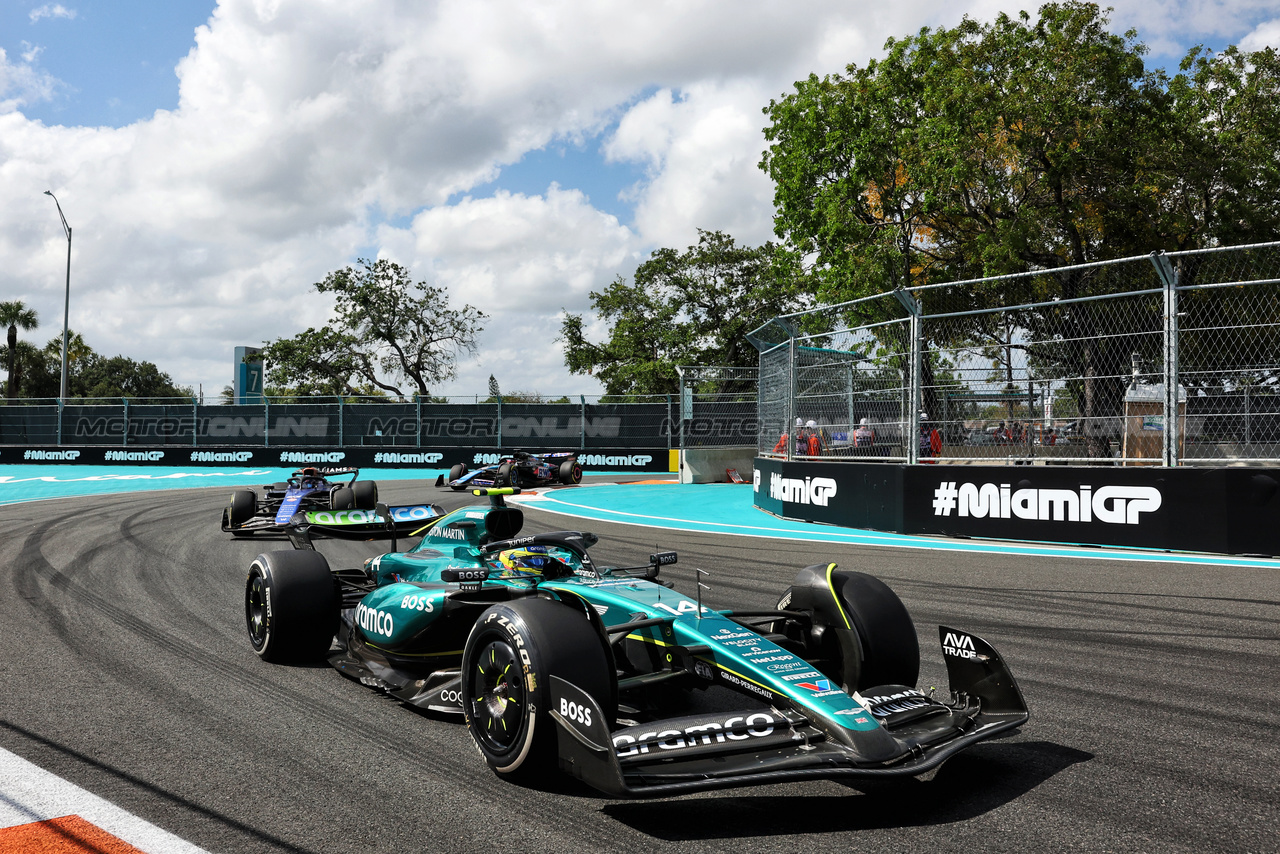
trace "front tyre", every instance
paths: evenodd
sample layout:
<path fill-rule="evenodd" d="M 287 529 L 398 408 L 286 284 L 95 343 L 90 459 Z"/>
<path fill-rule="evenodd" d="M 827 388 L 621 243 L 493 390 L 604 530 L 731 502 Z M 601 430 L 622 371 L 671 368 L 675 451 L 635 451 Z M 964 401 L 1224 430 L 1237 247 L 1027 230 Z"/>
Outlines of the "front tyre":
<path fill-rule="evenodd" d="M 551 715 L 550 676 L 559 676 L 592 696 L 611 719 L 616 709 L 616 680 L 603 640 L 581 611 L 554 599 L 530 598 L 492 606 L 484 612 L 470 633 L 463 655 L 462 687 L 464 716 L 473 741 L 498 777 L 527 786 L 557 769 L 557 725 Z"/>
<path fill-rule="evenodd" d="M 455 481 L 467 473 L 467 466 L 464 464 L 455 464 L 449 471 L 448 479 L 450 482 Z"/>
<path fill-rule="evenodd" d="M 255 558 L 250 567 L 245 587 L 245 617 L 251 645 L 262 659 L 274 663 L 297 663 L 319 661 L 328 650 L 338 626 L 339 596 L 326 559 L 316 551 L 271 551 Z"/>
<path fill-rule="evenodd" d="M 228 512 L 228 522 L 230 527 L 240 527 L 252 518 L 257 513 L 257 504 L 256 493 L 250 490 L 235 490 L 232 494 Z"/>
<path fill-rule="evenodd" d="M 495 480 L 495 485 L 499 487 L 518 487 L 518 465 L 513 462 L 508 462 L 500 465 Z"/>
<path fill-rule="evenodd" d="M 905 606 L 893 590 L 877 578 L 861 572 L 835 569 L 833 565 L 814 565 L 800 571 L 777 605 L 780 610 L 795 610 L 810 614 L 814 629 L 808 638 L 798 638 L 805 644 L 805 658 L 851 691 L 887 684 L 914 686 L 919 676 L 920 653 L 914 624 Z M 787 623 L 780 621 L 773 630 L 789 634 Z"/>

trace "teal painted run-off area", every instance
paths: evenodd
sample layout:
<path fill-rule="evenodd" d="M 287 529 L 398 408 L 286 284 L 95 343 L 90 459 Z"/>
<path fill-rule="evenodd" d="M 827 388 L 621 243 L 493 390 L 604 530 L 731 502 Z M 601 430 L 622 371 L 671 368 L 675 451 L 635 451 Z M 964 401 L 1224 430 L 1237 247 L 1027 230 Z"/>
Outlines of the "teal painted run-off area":
<path fill-rule="evenodd" d="M 1154 561 L 1212 565 L 1280 568 L 1280 560 L 1083 546 L 1066 546 L 926 537 L 839 527 L 779 519 L 754 507 L 751 484 L 681 484 L 669 482 L 633 484 L 608 483 L 530 492 L 511 499 L 530 507 L 582 519 L 622 523 L 672 530 L 696 531 L 781 540 L 837 543 L 899 549 L 1060 557 L 1120 561 Z M 286 480 L 293 472 L 292 468 L 217 469 L 205 467 L 110 467 L 39 465 L 0 466 L 0 505 L 80 496 L 171 489 L 208 488 L 233 489 Z M 443 469 L 362 469 L 364 477 L 378 481 L 401 480 L 434 481 Z M 436 489 L 428 486 L 422 501 L 431 501 Z"/>

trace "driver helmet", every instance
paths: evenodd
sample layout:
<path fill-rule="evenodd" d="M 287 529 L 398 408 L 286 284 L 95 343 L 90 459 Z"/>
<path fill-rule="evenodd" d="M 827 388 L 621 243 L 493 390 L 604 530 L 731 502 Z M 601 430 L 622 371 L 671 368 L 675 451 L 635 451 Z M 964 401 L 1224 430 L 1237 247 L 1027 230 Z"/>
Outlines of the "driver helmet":
<path fill-rule="evenodd" d="M 543 546 L 531 546 L 523 548 L 508 549 L 498 553 L 501 566 L 499 578 L 532 578 L 537 577 L 556 578 L 568 574 L 572 571 L 566 563 Z"/>

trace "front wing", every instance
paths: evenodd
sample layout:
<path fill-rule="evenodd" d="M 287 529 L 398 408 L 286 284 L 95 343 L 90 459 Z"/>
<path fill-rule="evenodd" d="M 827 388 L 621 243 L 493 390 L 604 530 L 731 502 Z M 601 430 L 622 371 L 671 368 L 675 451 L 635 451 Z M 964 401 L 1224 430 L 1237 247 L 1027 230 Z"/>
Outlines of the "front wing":
<path fill-rule="evenodd" d="M 551 675 L 552 716 L 557 725 L 561 769 L 610 796 L 624 798 L 658 797 L 714 789 L 812 779 L 907 777 L 934 770 L 959 751 L 1022 725 L 1030 716 L 1015 681 L 993 648 L 971 634 L 977 649 L 946 652 L 946 633 L 955 631 L 941 626 L 953 702 L 916 704 L 914 710 L 892 703 L 868 703 L 868 710 L 882 717 L 881 727 L 855 735 L 795 709 L 765 708 L 673 719 L 611 731 L 597 700 L 567 680 Z"/>
<path fill-rule="evenodd" d="M 230 533 L 241 532 L 249 533 L 260 532 L 269 532 L 280 533 L 286 528 L 275 521 L 275 511 L 272 507 L 269 513 L 261 510 L 241 525 L 233 527 L 230 523 L 228 508 L 223 508 L 221 531 Z"/>

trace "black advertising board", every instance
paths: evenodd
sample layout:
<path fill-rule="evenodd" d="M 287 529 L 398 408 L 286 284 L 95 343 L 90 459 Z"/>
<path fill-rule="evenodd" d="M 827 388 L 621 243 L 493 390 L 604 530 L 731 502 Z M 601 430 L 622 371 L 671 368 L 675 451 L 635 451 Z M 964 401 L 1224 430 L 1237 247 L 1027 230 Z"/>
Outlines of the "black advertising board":
<path fill-rule="evenodd" d="M 984 538 L 1213 551 L 1225 540 L 1225 508 L 1221 502 L 1203 502 L 1204 497 L 1222 492 L 1216 470 L 1108 467 L 1014 466 L 921 466 L 907 469 L 904 510 L 905 533 L 935 533 Z"/>
<path fill-rule="evenodd" d="M 902 533 L 1236 554 L 1280 555 L 1280 470 L 1255 468 L 1211 468 L 905 465 L 864 463 L 788 462 L 757 458 L 755 506 L 786 518 Z"/>
<path fill-rule="evenodd" d="M 462 448 L 456 447 L 395 449 L 364 446 L 331 448 L 304 447 L 184 447 L 171 445 L 150 448 L 131 445 L 125 447 L 91 446 L 44 448 L 0 447 L 0 464 L 42 464 L 272 467 L 277 468 L 336 465 L 362 467 L 447 469 L 458 463 L 464 463 L 471 469 L 499 462 L 504 454 L 491 448 Z M 585 471 L 633 472 L 665 472 L 669 470 L 669 454 L 666 448 L 634 449 L 591 449 L 579 452 L 579 460 Z"/>
<path fill-rule="evenodd" d="M 900 530 L 902 525 L 903 466 L 893 465 L 792 462 L 757 457 L 753 477 L 754 501 L 756 506 L 780 517 L 877 530 Z"/>
<path fill-rule="evenodd" d="M 589 449 L 600 453 L 619 448 L 686 447 L 756 446 L 759 427 L 754 402 L 722 402 L 697 408 L 693 416 L 681 421 L 678 398 L 664 402 L 636 403 L 603 403 L 567 402 L 555 404 L 485 403 L 424 404 L 384 402 L 335 404 L 332 400 L 270 405 L 236 405 L 105 403 L 93 405 L 71 404 L 63 407 L 14 404 L 0 408 L 0 446 L 37 447 L 137 446 L 154 449 L 172 447 L 350 447 L 391 445 L 403 448 L 454 449 L 455 453 L 472 447 L 553 450 Z"/>

